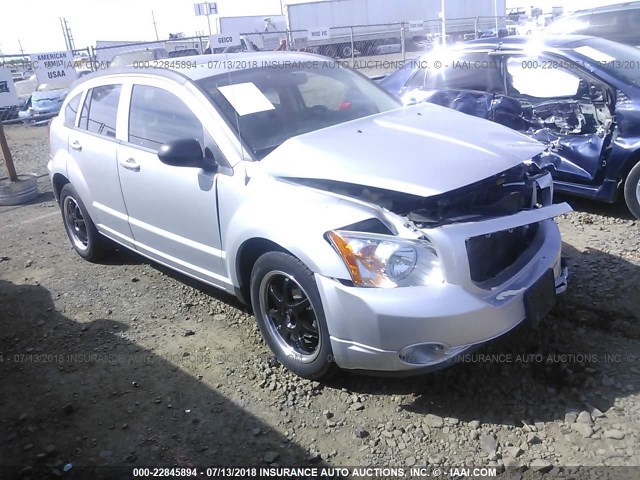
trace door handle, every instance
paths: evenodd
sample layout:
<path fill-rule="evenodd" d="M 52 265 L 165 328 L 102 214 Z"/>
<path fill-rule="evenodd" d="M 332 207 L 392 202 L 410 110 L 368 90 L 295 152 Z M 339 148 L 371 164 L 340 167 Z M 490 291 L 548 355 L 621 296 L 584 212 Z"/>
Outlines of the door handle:
<path fill-rule="evenodd" d="M 119 162 L 122 167 L 135 172 L 140 171 L 140 165 L 132 158 L 130 158 L 125 161 L 121 161 Z"/>
<path fill-rule="evenodd" d="M 71 145 L 70 145 L 72 149 L 78 151 L 82 151 L 82 147 L 79 141 L 77 140 L 73 142 L 72 141 Z"/>

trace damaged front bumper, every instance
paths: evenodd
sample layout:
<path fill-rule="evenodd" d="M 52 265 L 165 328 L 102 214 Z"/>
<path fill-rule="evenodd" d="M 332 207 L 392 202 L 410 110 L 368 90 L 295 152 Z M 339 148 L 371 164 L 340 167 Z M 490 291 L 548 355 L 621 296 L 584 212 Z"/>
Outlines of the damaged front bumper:
<path fill-rule="evenodd" d="M 435 244 L 445 273 L 445 282 L 441 285 L 386 289 L 353 287 L 331 278 L 315 274 L 325 312 L 335 361 L 342 368 L 368 371 L 418 373 L 440 368 L 456 361 L 456 357 L 507 333 L 527 319 L 525 296 L 551 269 L 556 295 L 566 291 L 568 270 L 561 257 L 561 235 L 553 217 L 572 211 L 568 205 L 562 204 L 522 212 L 513 215 L 480 222 L 444 226 L 427 232 Z M 538 223 L 536 235 L 526 252 L 514 265 L 497 277 L 495 285 L 474 283 L 471 279 L 465 243 L 471 237 Z"/>
<path fill-rule="evenodd" d="M 18 113 L 18 117 L 19 121 L 33 123 L 38 123 L 47 121 L 59 114 L 59 108 L 51 111 L 39 111 L 31 109 L 20 111 Z"/>

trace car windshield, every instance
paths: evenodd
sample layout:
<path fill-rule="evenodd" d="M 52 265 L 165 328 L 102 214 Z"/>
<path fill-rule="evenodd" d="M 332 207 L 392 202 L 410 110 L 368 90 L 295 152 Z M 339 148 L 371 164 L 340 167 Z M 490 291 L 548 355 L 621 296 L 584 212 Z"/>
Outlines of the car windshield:
<path fill-rule="evenodd" d="M 314 68 L 282 64 L 260 68 L 236 71 L 202 79 L 197 82 L 218 107 L 231 127 L 239 133 L 241 139 L 257 159 L 261 159 L 288 139 L 303 134 L 371 115 L 399 108 L 401 104 L 367 78 L 351 70 L 336 66 L 333 62 L 315 61 Z"/>
<path fill-rule="evenodd" d="M 623 81 L 637 86 L 640 85 L 640 49 L 630 46 L 599 38 L 592 38 L 575 43 L 569 47 L 586 61 L 599 66 L 613 76 Z"/>

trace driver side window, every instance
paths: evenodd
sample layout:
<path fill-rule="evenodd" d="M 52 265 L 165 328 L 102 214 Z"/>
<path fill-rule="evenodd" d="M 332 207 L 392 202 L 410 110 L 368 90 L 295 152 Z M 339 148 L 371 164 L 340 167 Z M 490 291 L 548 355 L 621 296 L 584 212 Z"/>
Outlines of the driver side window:
<path fill-rule="evenodd" d="M 134 85 L 132 94 L 129 119 L 129 143 L 157 151 L 160 146 L 174 140 L 196 138 L 204 149 L 204 133 L 202 124 L 191 110 L 175 95 L 161 88 L 143 85 Z"/>
<path fill-rule="evenodd" d="M 536 56 L 518 56 L 508 58 L 506 63 L 507 79 L 507 91 L 509 96 L 520 97 L 520 96 L 547 99 L 574 97 L 578 95 L 580 87 L 580 78 L 572 72 L 567 69 L 554 65 L 552 60 Z"/>

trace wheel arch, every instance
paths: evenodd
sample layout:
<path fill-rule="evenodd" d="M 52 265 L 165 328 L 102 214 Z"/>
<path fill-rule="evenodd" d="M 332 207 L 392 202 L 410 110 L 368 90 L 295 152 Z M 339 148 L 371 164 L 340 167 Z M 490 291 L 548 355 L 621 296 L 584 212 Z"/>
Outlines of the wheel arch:
<path fill-rule="evenodd" d="M 624 188 L 624 185 L 631 171 L 636 165 L 640 163 L 640 148 L 629 154 L 628 158 L 624 162 L 618 173 L 621 188 Z"/>
<path fill-rule="evenodd" d="M 57 203 L 60 203 L 60 197 L 61 191 L 64 186 L 70 182 L 66 176 L 60 173 L 55 173 L 52 178 L 53 193 Z"/>
<path fill-rule="evenodd" d="M 266 253 L 274 251 L 286 253 L 300 260 L 300 258 L 277 243 L 262 237 L 254 237 L 243 242 L 238 249 L 235 258 L 235 272 L 237 283 L 237 290 L 236 295 L 244 304 L 251 305 L 250 294 L 250 280 L 253 267 L 258 259 Z"/>

